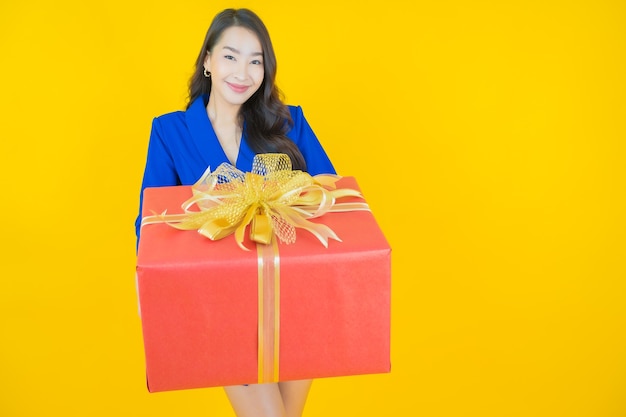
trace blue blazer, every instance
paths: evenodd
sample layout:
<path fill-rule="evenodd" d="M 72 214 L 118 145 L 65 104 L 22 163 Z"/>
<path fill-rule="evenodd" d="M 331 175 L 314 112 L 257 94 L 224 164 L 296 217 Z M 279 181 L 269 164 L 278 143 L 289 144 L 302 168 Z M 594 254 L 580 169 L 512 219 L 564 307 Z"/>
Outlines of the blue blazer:
<path fill-rule="evenodd" d="M 186 111 L 178 111 L 154 118 L 149 143 L 146 164 L 141 188 L 139 214 L 135 223 L 137 237 L 139 238 L 143 195 L 143 190 L 148 187 L 183 185 L 193 185 L 209 166 L 213 170 L 228 160 L 213 129 L 206 110 L 207 96 L 201 96 L 196 99 Z M 304 116 L 301 107 L 288 106 L 294 124 L 286 135 L 297 145 L 305 160 L 308 172 L 312 175 L 327 173 L 335 173 L 335 169 Z M 235 166 L 242 171 L 247 172 L 251 170 L 255 152 L 249 147 L 244 134 Z"/>

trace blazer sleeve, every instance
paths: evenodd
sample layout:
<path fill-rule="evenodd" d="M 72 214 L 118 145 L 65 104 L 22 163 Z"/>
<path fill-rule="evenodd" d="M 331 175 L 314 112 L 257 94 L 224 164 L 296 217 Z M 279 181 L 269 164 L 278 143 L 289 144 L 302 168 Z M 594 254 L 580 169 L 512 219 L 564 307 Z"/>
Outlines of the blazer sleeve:
<path fill-rule="evenodd" d="M 152 187 L 180 185 L 180 181 L 175 166 L 171 151 L 165 142 L 162 125 L 157 117 L 153 121 L 149 142 L 146 162 L 140 195 L 139 214 L 135 222 L 137 241 L 139 240 L 143 199 L 143 192 L 146 187 Z"/>
<path fill-rule="evenodd" d="M 307 172 L 312 175 L 323 174 L 335 174 L 336 171 L 322 146 L 305 117 L 301 106 L 290 106 L 290 110 L 293 122 L 294 123 L 287 135 L 294 141 L 300 150 L 304 158 L 307 165 Z"/>

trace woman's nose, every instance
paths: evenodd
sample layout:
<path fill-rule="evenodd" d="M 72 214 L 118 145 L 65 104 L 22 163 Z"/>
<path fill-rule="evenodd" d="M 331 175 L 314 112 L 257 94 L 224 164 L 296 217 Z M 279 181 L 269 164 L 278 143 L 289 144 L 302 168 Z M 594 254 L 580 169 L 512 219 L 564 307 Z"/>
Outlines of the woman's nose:
<path fill-rule="evenodd" d="M 234 74 L 236 78 L 241 79 L 246 79 L 247 75 L 247 65 L 244 64 L 246 63 L 240 63 L 242 64 L 238 64 Z"/>

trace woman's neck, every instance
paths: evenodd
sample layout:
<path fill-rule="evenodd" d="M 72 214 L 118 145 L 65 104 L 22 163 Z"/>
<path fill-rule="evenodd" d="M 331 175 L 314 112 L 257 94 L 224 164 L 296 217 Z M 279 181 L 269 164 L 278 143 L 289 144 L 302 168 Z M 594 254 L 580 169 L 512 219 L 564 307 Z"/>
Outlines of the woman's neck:
<path fill-rule="evenodd" d="M 224 126 L 233 125 L 240 126 L 241 122 L 239 112 L 242 105 L 233 105 L 220 102 L 220 100 L 213 95 L 209 95 L 209 100 L 206 107 L 208 116 L 213 125 Z"/>
<path fill-rule="evenodd" d="M 236 165 L 238 155 L 241 141 L 242 132 L 239 111 L 241 106 L 239 105 L 222 104 L 219 100 L 210 96 L 209 101 L 206 108 L 209 119 L 220 144 L 227 158 L 232 165 Z"/>

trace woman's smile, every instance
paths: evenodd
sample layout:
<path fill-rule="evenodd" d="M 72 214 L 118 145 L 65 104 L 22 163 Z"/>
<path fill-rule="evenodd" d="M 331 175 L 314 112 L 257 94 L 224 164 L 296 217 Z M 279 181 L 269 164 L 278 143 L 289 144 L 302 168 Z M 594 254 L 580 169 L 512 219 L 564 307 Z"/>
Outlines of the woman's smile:
<path fill-rule="evenodd" d="M 247 85 L 243 85 L 227 82 L 226 83 L 234 92 L 239 94 L 244 93 L 248 90 L 249 86 Z"/>

